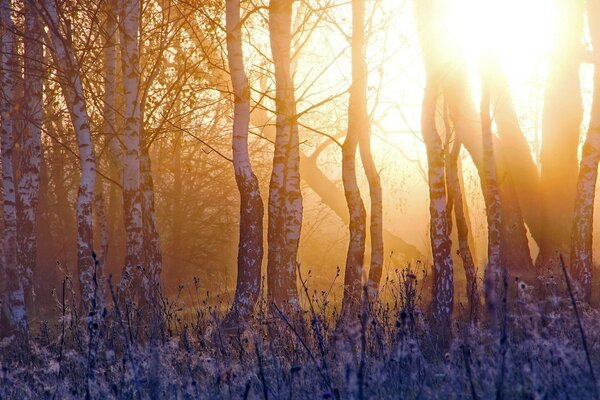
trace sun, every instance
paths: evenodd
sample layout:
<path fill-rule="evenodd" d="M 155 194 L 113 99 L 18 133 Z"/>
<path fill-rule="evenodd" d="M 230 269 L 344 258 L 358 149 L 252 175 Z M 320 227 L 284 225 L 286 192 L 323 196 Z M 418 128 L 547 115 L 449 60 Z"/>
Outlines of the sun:
<path fill-rule="evenodd" d="M 456 0 L 450 2 L 448 20 L 449 27 L 448 31 L 455 35 L 457 40 L 469 62 L 474 63 L 480 61 L 483 54 L 492 54 L 499 59 L 511 83 L 517 84 L 521 81 L 533 78 L 542 72 L 544 63 L 548 56 L 558 20 L 556 2 L 551 0 Z"/>

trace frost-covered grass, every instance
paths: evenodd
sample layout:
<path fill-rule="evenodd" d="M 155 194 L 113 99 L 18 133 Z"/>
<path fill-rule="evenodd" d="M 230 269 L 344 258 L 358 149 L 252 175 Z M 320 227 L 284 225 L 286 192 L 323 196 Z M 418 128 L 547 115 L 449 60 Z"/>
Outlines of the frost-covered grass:
<path fill-rule="evenodd" d="M 570 298 L 559 294 L 560 289 L 550 290 L 543 300 L 534 300 L 526 295 L 516 296 L 509 302 L 505 344 L 501 345 L 500 327 L 491 330 L 485 322 L 471 323 L 456 314 L 450 348 L 445 350 L 436 347 L 437 340 L 414 288 L 401 279 L 395 291 L 396 297 L 364 307 L 354 326 L 335 331 L 336 313 L 325 294 L 311 294 L 304 312 L 284 316 L 276 311 L 269 314 L 264 300 L 243 335 L 225 335 L 220 328 L 221 309 L 204 300 L 185 305 L 175 300 L 161 303 L 161 317 L 146 318 L 148 314 L 123 305 L 117 310 L 111 300 L 97 327 L 76 315 L 68 301 L 57 300 L 58 319 L 33 322 L 29 342 L 15 336 L 0 342 L 0 399 L 55 398 L 143 398 L 260 399 L 377 398 L 412 399 L 495 398 L 500 387 L 503 398 L 594 398 L 596 394 Z M 600 371 L 600 312 L 579 304 L 593 366 Z M 500 367 L 502 349 L 506 355 L 503 376 Z"/>

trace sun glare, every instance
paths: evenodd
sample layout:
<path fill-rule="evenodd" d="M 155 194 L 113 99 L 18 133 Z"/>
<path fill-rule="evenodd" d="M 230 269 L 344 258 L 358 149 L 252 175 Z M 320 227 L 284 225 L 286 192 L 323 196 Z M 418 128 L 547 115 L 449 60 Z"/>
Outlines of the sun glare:
<path fill-rule="evenodd" d="M 499 58 L 510 81 L 514 83 L 533 78 L 538 74 L 542 73 L 543 62 L 548 54 L 554 33 L 554 22 L 557 18 L 553 1 L 543 0 L 458 0 L 451 2 L 449 10 L 448 21 L 457 40 L 469 62 L 478 62 L 482 54 L 489 52 Z"/>

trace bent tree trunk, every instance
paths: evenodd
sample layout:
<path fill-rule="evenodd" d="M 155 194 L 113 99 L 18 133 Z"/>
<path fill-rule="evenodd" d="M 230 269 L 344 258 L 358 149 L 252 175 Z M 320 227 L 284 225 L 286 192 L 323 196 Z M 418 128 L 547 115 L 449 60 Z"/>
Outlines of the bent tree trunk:
<path fill-rule="evenodd" d="M 462 261 L 466 279 L 467 287 L 467 295 L 469 306 L 469 314 L 470 320 L 474 320 L 478 318 L 479 310 L 481 306 L 475 264 L 469 243 L 469 226 L 466 214 L 459 177 L 460 171 L 458 162 L 461 146 L 460 140 L 456 139 L 454 145 L 449 153 L 446 162 L 446 176 L 448 191 L 448 203 L 452 203 L 456 222 L 457 235 L 459 244 L 459 254 Z M 451 227 L 451 216 L 450 211 L 448 209 L 449 227 Z M 446 128 L 446 132 L 451 131 Z"/>
<path fill-rule="evenodd" d="M 254 308 L 260 292 L 261 278 L 261 266 L 263 255 L 263 219 L 264 211 L 257 178 L 253 172 L 248 150 L 248 138 L 250 114 L 250 90 L 247 76 L 244 69 L 242 42 L 242 22 L 240 16 L 240 0 L 226 0 L 227 54 L 234 96 L 234 110 L 232 143 L 234 170 L 237 185 L 240 195 L 240 227 L 237 262 L 237 275 L 236 290 L 232 307 L 230 311 L 225 318 L 223 324 L 226 331 L 243 330 L 246 322 Z"/>
<path fill-rule="evenodd" d="M 93 250 L 93 234 L 92 213 L 96 172 L 96 163 L 91 139 L 90 126 L 77 60 L 70 42 L 64 36 L 60 36 L 60 25 L 54 0 L 46 0 L 45 5 L 52 45 L 52 57 L 58 70 L 59 80 L 67 105 L 77 139 L 80 160 L 81 176 L 77 198 L 76 217 L 77 223 L 78 263 L 80 286 L 83 306 L 86 311 L 91 311 L 93 302 L 95 289 L 93 279 L 95 271 L 95 264 L 92 256 Z"/>
<path fill-rule="evenodd" d="M 11 18 L 10 0 L 1 0 L 0 5 L 1 50 L 0 57 L 1 80 L 0 95 L 0 118 L 3 190 L 3 215 L 4 221 L 3 244 L 3 255 L 1 271 L 3 284 L 0 325 L 2 335 L 6 335 L 14 332 L 27 333 L 27 319 L 23 286 L 17 260 L 17 223 L 15 185 L 13 163 L 14 129 L 14 86 L 16 78 L 16 70 L 14 25 Z"/>
<path fill-rule="evenodd" d="M 598 164 L 600 160 L 600 66 L 598 60 L 600 52 L 600 4 L 596 1 L 588 1 L 588 17 L 593 48 L 595 54 L 593 99 L 589 127 L 582 151 L 575 201 L 575 213 L 572 226 L 571 259 L 571 272 L 574 278 L 579 284 L 584 299 L 589 302 L 591 298 L 593 250 L 592 252 L 595 190 L 598 172 Z"/>
<path fill-rule="evenodd" d="M 26 94 L 24 101 L 24 114 L 25 126 L 21 142 L 22 146 L 19 169 L 20 173 L 17 193 L 18 259 L 20 269 L 23 275 L 23 284 L 27 301 L 29 306 L 33 305 L 33 298 L 34 290 L 32 283 L 37 257 L 36 232 L 37 234 L 36 217 L 40 187 L 41 149 L 42 149 L 41 136 L 44 70 L 41 26 L 36 9 L 26 1 L 24 47 L 24 90 Z"/>
<path fill-rule="evenodd" d="M 448 348 L 451 331 L 451 317 L 453 309 L 454 286 L 453 277 L 453 261 L 451 255 L 451 243 L 448 226 L 445 169 L 442 142 L 436 128 L 436 117 L 437 99 L 441 89 L 442 78 L 445 72 L 437 64 L 436 59 L 442 52 L 442 46 L 435 40 L 435 35 L 430 25 L 432 23 L 428 18 L 431 2 L 414 1 L 414 9 L 426 73 L 426 83 L 422 107 L 421 122 L 422 133 L 427 153 L 429 194 L 430 198 L 430 237 L 433 260 L 433 289 L 431 307 L 431 312 L 438 329 L 438 342 L 441 347 Z"/>
<path fill-rule="evenodd" d="M 352 37 L 351 41 L 352 61 L 352 83 L 350 91 L 348 114 L 348 131 L 342 149 L 342 177 L 349 214 L 349 233 L 350 239 L 347 252 L 344 280 L 344 290 L 342 307 L 340 317 L 340 323 L 348 322 L 352 319 L 358 320 L 358 312 L 360 308 L 362 296 L 362 281 L 366 234 L 366 213 L 359 189 L 356 176 L 356 154 L 359 136 L 368 128 L 366 106 L 366 88 L 367 82 L 366 63 L 364 59 L 364 0 L 352 0 Z"/>
<path fill-rule="evenodd" d="M 296 104 L 291 69 L 290 49 L 291 43 L 291 19 L 293 0 L 271 0 L 269 7 L 269 33 L 275 73 L 276 97 L 276 134 L 273 167 L 269 189 L 268 216 L 268 259 L 267 272 L 268 300 L 280 309 L 284 307 L 297 308 L 299 305 L 296 281 L 297 255 L 301 230 L 303 206 L 300 186 L 298 125 L 296 119 Z"/>

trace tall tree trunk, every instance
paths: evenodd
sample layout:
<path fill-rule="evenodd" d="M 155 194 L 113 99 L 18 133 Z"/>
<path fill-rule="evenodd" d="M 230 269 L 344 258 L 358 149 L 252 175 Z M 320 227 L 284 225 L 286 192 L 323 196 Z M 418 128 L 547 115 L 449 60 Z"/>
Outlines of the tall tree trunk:
<path fill-rule="evenodd" d="M 77 222 L 77 250 L 80 286 L 82 301 L 86 311 L 91 310 L 93 302 L 95 288 L 93 278 L 95 271 L 95 264 L 92 256 L 93 250 L 93 233 L 92 214 L 96 173 L 96 164 L 90 130 L 90 125 L 78 64 L 69 37 L 60 36 L 60 25 L 55 0 L 45 0 L 45 9 L 52 45 L 52 56 L 58 71 L 60 84 L 64 95 L 75 132 L 77 140 L 80 161 L 81 175 L 77 198 L 76 216 Z"/>
<path fill-rule="evenodd" d="M 451 318 L 453 307 L 454 286 L 453 277 L 453 263 L 451 255 L 451 243 L 448 226 L 448 219 L 446 209 L 447 200 L 445 182 L 445 170 L 442 143 L 436 128 L 435 117 L 439 85 L 435 85 L 436 77 L 428 77 L 423 101 L 422 114 L 422 134 L 427 150 L 428 172 L 428 181 L 430 201 L 430 236 L 433 259 L 433 289 L 431 311 L 439 329 L 439 340 L 443 347 L 447 346 L 451 331 Z"/>
<path fill-rule="evenodd" d="M 536 263 L 542 267 L 557 265 L 558 251 L 566 257 L 569 253 L 578 167 L 578 151 L 580 127 L 583 113 L 579 74 L 582 47 L 581 40 L 583 21 L 583 0 L 559 0 L 558 4 L 560 9 L 561 21 L 556 32 L 554 48 L 549 66 L 544 102 L 542 128 L 541 169 L 540 196 L 542 219 L 542 235 L 539 255 Z"/>
<path fill-rule="evenodd" d="M 453 148 L 448 152 L 445 168 L 448 192 L 448 204 L 451 204 L 454 211 L 459 248 L 459 254 L 462 261 L 466 279 L 467 287 L 467 295 L 469 306 L 469 316 L 470 320 L 477 320 L 481 305 L 474 259 L 469 242 L 469 224 L 466 214 L 460 181 L 459 156 L 462 145 L 458 139 L 455 139 Z M 449 224 L 449 231 L 451 231 L 451 213 L 449 208 L 448 212 Z M 446 132 L 451 131 L 447 125 Z"/>
<path fill-rule="evenodd" d="M 311 188 L 320 199 L 322 203 L 338 216 L 343 223 L 347 225 L 349 221 L 347 210 L 347 206 L 343 191 L 339 190 L 335 182 L 325 175 L 319 167 L 317 162 L 317 158 L 312 155 L 308 156 L 302 150 L 300 153 L 300 163 L 301 175 L 303 182 Z M 423 258 L 422 253 L 414 246 L 408 243 L 387 229 L 383 229 L 383 233 L 384 241 L 391 255 L 390 261 L 398 265 Z M 274 127 L 268 124 L 268 119 L 260 114 L 267 114 L 255 108 L 251 114 L 251 124 L 261 127 L 263 136 L 271 140 L 275 138 Z"/>
<path fill-rule="evenodd" d="M 240 0 L 226 0 L 227 53 L 234 97 L 234 112 L 232 141 L 234 170 L 237 185 L 240 195 L 240 227 L 237 263 L 237 277 L 236 290 L 232 308 L 225 318 L 223 325 L 228 330 L 243 330 L 244 326 L 258 299 L 261 282 L 261 267 L 263 255 L 263 219 L 264 211 L 257 178 L 252 169 L 248 151 L 248 137 L 250 114 L 250 90 L 247 76 L 244 69 L 242 42 L 242 22 L 240 18 Z"/>
<path fill-rule="evenodd" d="M 293 0 L 271 0 L 269 6 L 269 32 L 275 72 L 276 96 L 276 130 L 275 151 L 273 159 L 273 167 L 269 189 L 268 220 L 268 253 L 267 280 L 269 301 L 280 308 L 285 307 L 297 308 L 299 304 L 296 280 L 297 254 L 301 230 L 303 205 L 300 187 L 299 154 L 299 140 L 294 87 L 290 69 L 291 19 Z"/>
<path fill-rule="evenodd" d="M 490 78 L 489 71 L 485 67 L 482 78 L 481 113 L 482 139 L 484 174 L 483 189 L 486 208 L 486 214 L 488 226 L 488 259 L 485 271 L 484 287 L 486 306 L 491 316 L 494 317 L 496 313 L 497 301 L 497 293 L 501 263 L 502 214 L 500 196 L 497 180 L 496 165 L 494 154 L 492 127 L 492 121 L 490 113 Z"/>
<path fill-rule="evenodd" d="M 108 142 L 109 163 L 112 179 L 116 178 L 117 183 L 121 181 L 122 150 L 118 139 L 116 111 L 116 79 L 117 67 L 116 63 L 117 53 L 116 45 L 117 29 L 117 23 L 115 14 L 116 0 L 103 0 L 105 18 L 105 41 L 103 51 L 103 74 L 104 80 L 103 107 L 102 111 L 103 115 L 102 131 Z M 96 187 L 96 198 L 98 221 L 101 226 L 103 223 L 107 227 L 101 227 L 101 250 L 99 256 L 102 265 L 106 265 L 110 241 L 110 224 L 115 221 L 106 215 L 103 186 L 99 182 Z M 110 192 L 112 197 L 113 184 L 111 184 Z M 97 181 L 102 182 L 98 176 Z M 111 201 L 110 207 L 114 206 Z"/>
<path fill-rule="evenodd" d="M 42 151 L 41 134 L 43 103 L 44 66 L 42 40 L 42 25 L 36 9 L 27 1 L 25 7 L 24 62 L 24 80 L 25 90 L 24 113 L 25 127 L 23 136 L 21 140 L 22 145 L 19 169 L 20 173 L 17 195 L 18 257 L 20 269 L 23 273 L 23 284 L 28 304 L 32 306 L 34 298 L 33 277 L 36 266 L 37 256 L 37 239 L 36 216 L 40 186 L 41 151 Z"/>
<path fill-rule="evenodd" d="M 342 177 L 349 214 L 349 233 L 350 239 L 347 253 L 344 280 L 344 291 L 343 302 L 340 317 L 342 322 L 348 322 L 352 319 L 358 320 L 362 296 L 362 284 L 366 235 L 366 213 L 356 178 L 356 154 L 359 138 L 368 128 L 368 118 L 366 106 L 367 73 L 364 55 L 364 19 L 365 7 L 364 0 L 352 0 L 352 36 L 351 40 L 352 60 L 352 84 L 350 90 L 348 113 L 348 130 L 342 149 Z"/>
<path fill-rule="evenodd" d="M 3 188 L 3 216 L 4 220 L 3 243 L 2 278 L 4 282 L 2 296 L 1 330 L 3 335 L 15 332 L 26 333 L 28 328 L 22 277 L 19 269 L 17 257 L 17 225 L 15 183 L 13 164 L 14 132 L 14 113 L 15 107 L 14 88 L 17 68 L 14 26 L 11 16 L 11 0 L 0 0 L 1 48 L 0 58 L 1 77 L 0 120 Z"/>
<path fill-rule="evenodd" d="M 383 231 L 383 198 L 380 177 L 371 150 L 371 133 L 369 117 L 367 109 L 367 95 L 368 73 L 365 55 L 366 48 L 364 28 L 364 0 L 360 0 L 360 21 L 353 22 L 353 33 L 355 27 L 359 29 L 352 37 L 353 53 L 353 72 L 356 68 L 356 75 L 353 79 L 353 86 L 357 86 L 357 118 L 359 126 L 358 135 L 361 160 L 367 177 L 370 199 L 370 235 L 371 255 L 367 286 L 371 297 L 376 296 L 378 291 L 383 271 L 384 244 Z M 351 115 L 355 112 L 350 110 Z"/>
<path fill-rule="evenodd" d="M 142 266 L 143 236 L 143 213 L 141 187 L 140 156 L 140 139 L 141 117 L 139 96 L 140 96 L 139 32 L 140 26 L 140 0 L 121 0 L 119 5 L 120 17 L 120 25 L 119 23 L 124 96 L 124 118 L 125 122 L 123 140 L 125 148 L 123 160 L 123 196 L 126 237 L 126 252 L 125 265 L 121 281 L 121 290 L 125 292 L 133 283 L 138 281 Z M 138 285 L 134 285 L 137 291 L 141 289 Z"/>
<path fill-rule="evenodd" d="M 594 69 L 594 80 L 593 97 L 589 127 L 582 151 L 575 201 L 575 213 L 572 226 L 571 257 L 571 273 L 580 286 L 584 299 L 589 302 L 591 298 L 593 258 L 593 226 L 595 193 L 598 171 L 598 164 L 600 160 L 600 32 L 600 3 L 595 0 L 589 0 L 587 4 L 588 18 L 595 62 Z"/>
<path fill-rule="evenodd" d="M 143 217 L 144 258 L 143 260 L 144 266 L 141 284 L 144 291 L 145 300 L 147 304 L 159 304 L 155 301 L 160 297 L 160 278 L 162 270 L 162 255 L 160 239 L 156 218 L 154 192 L 154 186 L 151 168 L 151 162 L 149 152 L 149 145 L 143 141 L 141 151 L 141 173 Z"/>
<path fill-rule="evenodd" d="M 454 286 L 453 277 L 453 261 L 451 255 L 451 240 L 449 235 L 447 209 L 446 184 L 444 158 L 442 143 L 436 127 L 436 118 L 437 100 L 442 88 L 441 84 L 445 73 L 439 64 L 438 58 L 443 52 L 440 42 L 436 40 L 435 33 L 431 28 L 432 20 L 429 19 L 431 2 L 414 1 L 414 9 L 426 73 L 426 82 L 423 101 L 421 119 L 422 133 L 427 152 L 430 220 L 430 237 L 433 260 L 433 288 L 431 308 L 432 315 L 438 328 L 438 343 L 444 348 L 448 347 L 451 334 L 451 317 L 453 309 Z M 433 10 L 433 17 L 439 17 L 439 10 Z"/>

